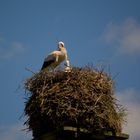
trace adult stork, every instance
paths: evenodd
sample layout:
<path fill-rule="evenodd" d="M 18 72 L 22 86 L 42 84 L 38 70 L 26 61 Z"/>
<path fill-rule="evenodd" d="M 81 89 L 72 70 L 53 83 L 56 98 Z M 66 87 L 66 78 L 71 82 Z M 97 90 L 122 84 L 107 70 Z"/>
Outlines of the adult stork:
<path fill-rule="evenodd" d="M 58 50 L 56 50 L 52 52 L 49 54 L 48 55 L 45 59 L 43 64 L 41 70 L 45 70 L 43 69 L 48 70 L 53 70 L 60 64 L 64 61 L 66 61 L 66 65 L 65 63 L 66 67 L 66 70 L 69 70 L 70 65 L 69 62 L 66 48 L 65 47 L 63 42 L 62 41 L 58 43 Z"/>

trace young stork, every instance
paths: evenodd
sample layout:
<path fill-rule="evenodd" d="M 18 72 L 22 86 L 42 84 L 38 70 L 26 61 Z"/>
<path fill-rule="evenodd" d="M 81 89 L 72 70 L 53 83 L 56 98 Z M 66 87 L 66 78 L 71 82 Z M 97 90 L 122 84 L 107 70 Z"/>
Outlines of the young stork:
<path fill-rule="evenodd" d="M 63 42 L 59 42 L 58 45 L 58 50 L 52 52 L 46 57 L 42 66 L 41 70 L 45 70 L 43 69 L 48 70 L 54 70 L 59 64 L 65 60 L 66 62 L 65 66 L 66 64 L 66 71 L 69 70 L 70 65 L 69 62 L 67 54 L 67 51 L 65 47 L 64 48 L 64 44 Z"/>

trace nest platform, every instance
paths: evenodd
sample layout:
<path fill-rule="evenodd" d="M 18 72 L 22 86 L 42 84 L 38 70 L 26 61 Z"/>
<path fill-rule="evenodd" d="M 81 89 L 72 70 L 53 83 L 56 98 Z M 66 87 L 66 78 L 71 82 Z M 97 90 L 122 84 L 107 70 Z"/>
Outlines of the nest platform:
<path fill-rule="evenodd" d="M 82 67 L 84 68 L 75 67 L 69 72 L 65 72 L 61 70 L 58 70 L 54 72 L 41 71 L 35 74 L 30 78 L 26 80 L 25 84 L 25 88 L 29 96 L 25 104 L 25 114 L 28 118 L 25 124 L 28 126 L 29 130 L 32 130 L 34 138 L 37 138 L 47 133 L 50 133 L 62 128 L 67 127 L 72 127 L 77 128 L 77 133 L 81 129 L 93 134 L 103 134 L 106 132 L 110 132 L 113 134 L 121 133 L 122 129 L 122 124 L 124 120 L 124 110 L 121 105 L 117 104 L 116 100 L 114 96 L 114 83 L 110 76 L 106 73 L 101 70 L 97 70 L 90 67 Z"/>

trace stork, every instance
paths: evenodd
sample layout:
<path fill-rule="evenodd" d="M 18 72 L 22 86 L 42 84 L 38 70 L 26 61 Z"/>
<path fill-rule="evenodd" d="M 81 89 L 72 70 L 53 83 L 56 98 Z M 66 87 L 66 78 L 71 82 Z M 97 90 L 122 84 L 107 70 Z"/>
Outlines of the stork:
<path fill-rule="evenodd" d="M 66 65 L 65 63 L 66 67 L 66 71 L 67 69 L 68 71 L 70 66 L 67 54 L 67 51 L 65 47 L 64 48 L 64 44 L 62 41 L 58 43 L 58 50 L 56 50 L 52 52 L 49 54 L 48 55 L 45 59 L 43 64 L 41 70 L 45 70 L 43 69 L 48 70 L 54 70 L 58 65 L 64 61 L 66 61 Z"/>

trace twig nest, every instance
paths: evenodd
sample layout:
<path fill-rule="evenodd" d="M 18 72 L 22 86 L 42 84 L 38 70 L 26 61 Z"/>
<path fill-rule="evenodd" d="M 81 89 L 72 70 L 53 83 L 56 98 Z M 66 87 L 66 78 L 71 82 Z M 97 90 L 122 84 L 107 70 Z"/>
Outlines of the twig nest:
<path fill-rule="evenodd" d="M 103 71 L 99 71 L 89 67 L 83 68 L 74 68 L 70 70 L 72 71 L 67 72 L 59 70 L 54 73 L 48 73 L 45 71 L 40 72 L 34 75 L 29 79 L 25 83 L 25 89 L 30 92 L 30 96 L 25 106 L 25 114 L 29 117 L 26 123 L 33 132 L 33 136 L 38 136 L 44 133 L 48 132 L 57 128 L 65 125 L 69 125 L 78 127 L 86 129 L 94 133 L 106 131 L 121 132 L 121 128 L 123 119 L 122 115 L 122 110 L 121 106 L 116 103 L 116 100 L 113 95 L 113 82 L 110 76 Z"/>

